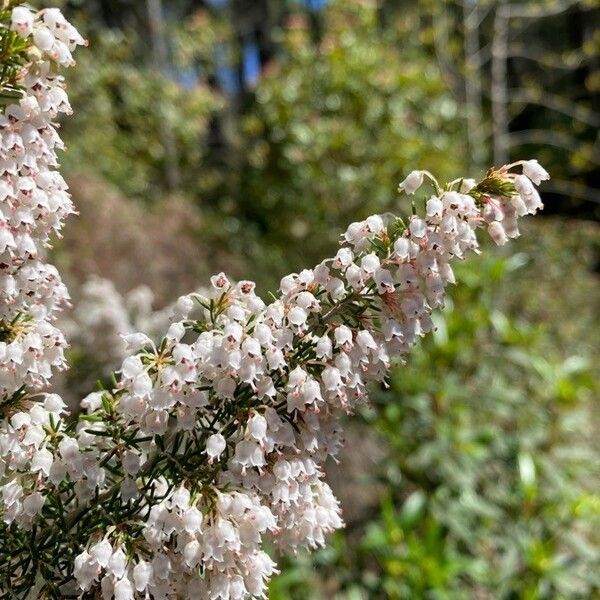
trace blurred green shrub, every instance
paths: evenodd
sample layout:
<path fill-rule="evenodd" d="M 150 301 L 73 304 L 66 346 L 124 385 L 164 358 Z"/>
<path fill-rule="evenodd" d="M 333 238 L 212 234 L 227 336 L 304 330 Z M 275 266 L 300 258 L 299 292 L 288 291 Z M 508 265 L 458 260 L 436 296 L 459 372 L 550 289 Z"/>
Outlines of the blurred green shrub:
<path fill-rule="evenodd" d="M 409 356 L 407 365 L 394 371 L 390 390 L 376 393 L 373 409 L 363 415 L 364 421 L 377 430 L 390 450 L 377 475 L 386 487 L 378 510 L 368 522 L 355 523 L 311 564 L 305 559 L 291 560 L 272 589 L 271 600 L 336 598 L 353 599 L 463 598 L 508 599 L 593 598 L 600 592 L 598 452 L 597 366 L 592 360 L 599 341 L 591 329 L 569 345 L 556 344 L 563 328 L 571 329 L 566 314 L 582 322 L 597 313 L 599 294 L 597 283 L 582 255 L 590 259 L 597 227 L 566 230 L 551 223 L 528 232 L 532 238 L 544 238 L 544 250 L 522 242 L 522 252 L 508 258 L 492 252 L 457 269 L 458 286 L 450 293 L 452 300 L 436 321 L 437 330 Z M 571 295 L 563 296 L 560 287 L 548 295 L 550 284 L 562 281 L 586 292 L 587 305 L 578 314 L 571 311 Z M 538 303 L 549 303 L 562 318 L 545 326 L 522 318 Z M 530 306 L 515 306 L 510 298 L 528 297 Z M 564 253 L 564 246 L 578 246 L 580 252 Z M 539 262 L 553 267 L 540 271 Z"/>
<path fill-rule="evenodd" d="M 95 18 L 83 6 L 72 10 L 75 20 L 86 21 L 82 29 L 92 34 L 90 47 L 79 56 L 80 66 L 68 77 L 75 114 L 64 125 L 63 136 L 70 150 L 63 156 L 67 180 L 85 170 L 101 176 L 127 196 L 157 203 L 169 196 L 169 170 L 176 169 L 179 181 L 175 191 L 200 209 L 204 224 L 197 234 L 205 246 L 247 258 L 243 269 L 232 276 L 256 278 L 262 290 L 275 287 L 281 274 L 317 262 L 334 248 L 340 232 L 350 221 L 387 210 L 396 202 L 395 187 L 411 168 L 431 168 L 442 178 L 454 178 L 466 162 L 459 108 L 435 62 L 410 29 L 414 11 L 396 26 L 382 28 L 375 2 L 332 1 L 322 16 L 322 39 L 315 39 L 300 11 L 276 34 L 281 36 L 276 57 L 266 67 L 255 88 L 243 97 L 225 97 L 211 86 L 217 75 L 216 50 L 224 50 L 225 60 L 235 65 L 229 42 L 233 34 L 223 18 L 202 8 L 182 22 L 169 23 L 168 37 L 172 70 L 164 74 L 149 62 L 151 42 L 133 27 L 89 29 Z"/>
<path fill-rule="evenodd" d="M 465 159 L 459 139 L 461 125 L 456 104 L 435 64 L 411 32 L 397 28 L 381 28 L 376 2 L 332 1 L 323 15 L 322 39 L 315 40 L 305 18 L 297 13 L 281 34 L 282 55 L 268 67 L 256 87 L 255 100 L 248 110 L 241 129 L 248 148 L 241 169 L 238 189 L 232 191 L 233 197 L 231 225 L 243 232 L 244 252 L 249 252 L 268 274 L 306 267 L 307 262 L 317 260 L 333 247 L 341 230 L 347 223 L 390 208 L 395 199 L 394 190 L 410 168 L 435 168 L 442 178 L 455 176 Z"/>
<path fill-rule="evenodd" d="M 171 74 L 164 74 L 150 64 L 144 65 L 136 55 L 137 39 L 135 32 L 104 29 L 98 31 L 92 40 L 90 48 L 78 56 L 78 68 L 69 74 L 70 98 L 76 112 L 64 123 L 64 136 L 69 149 L 63 158 L 66 176 L 86 170 L 99 175 L 118 187 L 126 196 L 154 200 L 158 199 L 168 191 L 166 172 L 170 168 L 176 169 L 180 188 L 192 195 L 203 182 L 199 175 L 199 170 L 210 150 L 207 141 L 211 116 L 222 106 L 222 99 L 207 86 L 199 83 L 187 88 L 179 84 Z M 174 153 L 169 154 L 169 145 L 165 143 L 165 135 L 171 136 Z"/>

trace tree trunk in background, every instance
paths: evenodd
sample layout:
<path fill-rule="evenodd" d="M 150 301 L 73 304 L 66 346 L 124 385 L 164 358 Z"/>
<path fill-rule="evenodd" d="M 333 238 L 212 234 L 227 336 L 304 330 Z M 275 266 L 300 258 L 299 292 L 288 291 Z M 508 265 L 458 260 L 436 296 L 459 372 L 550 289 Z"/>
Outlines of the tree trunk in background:
<path fill-rule="evenodd" d="M 466 3 L 463 5 L 464 25 L 465 82 L 465 98 L 467 122 L 467 131 L 470 155 L 473 168 L 481 168 L 487 159 L 485 151 L 485 137 L 483 127 L 482 102 L 482 74 L 480 70 L 480 40 L 481 8 L 477 3 L 470 9 Z"/>
<path fill-rule="evenodd" d="M 257 45 L 261 64 L 268 62 L 275 53 L 275 46 L 272 39 L 272 32 L 277 23 L 275 19 L 273 3 L 268 0 L 254 0 L 250 3 L 245 0 L 231 0 L 230 5 L 230 13 L 237 44 L 238 60 L 238 74 L 240 85 L 240 93 L 242 97 L 248 90 L 243 76 L 244 44 L 251 43 Z"/>
<path fill-rule="evenodd" d="M 493 25 L 493 36 L 491 50 L 492 54 L 491 75 L 491 89 L 494 163 L 496 167 L 508 163 L 508 140 L 509 128 L 507 78 L 508 44 L 509 28 L 509 7 L 503 1 L 497 6 Z"/>
<path fill-rule="evenodd" d="M 146 0 L 152 46 L 152 55 L 154 64 L 163 74 L 167 74 L 169 69 L 167 39 L 166 39 L 162 0 Z M 172 191 L 178 189 L 180 182 L 180 176 L 178 165 L 176 142 L 173 132 L 166 118 L 162 118 L 162 139 L 165 155 L 165 174 L 168 188 Z M 157 102 L 161 111 L 165 109 L 160 90 L 157 90 Z"/>

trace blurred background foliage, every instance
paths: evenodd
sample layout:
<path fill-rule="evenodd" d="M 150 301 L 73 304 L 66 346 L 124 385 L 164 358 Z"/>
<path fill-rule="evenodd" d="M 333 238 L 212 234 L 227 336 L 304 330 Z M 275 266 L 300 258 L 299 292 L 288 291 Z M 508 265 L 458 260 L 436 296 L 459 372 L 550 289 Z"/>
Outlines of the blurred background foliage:
<path fill-rule="evenodd" d="M 208 275 L 222 269 L 235 277 L 256 279 L 262 291 L 276 288 L 283 273 L 311 265 L 335 251 L 337 237 L 349 221 L 390 209 L 410 212 L 410 204 L 395 194 L 396 185 L 411 168 L 427 168 L 447 179 L 512 159 L 538 156 L 554 177 L 544 188 L 547 215 L 530 222 L 523 238 L 501 251 L 494 248 L 457 269 L 459 282 L 435 330 L 394 373 L 390 390 L 373 390 L 373 407 L 348 424 L 348 444 L 339 465 L 331 465 L 330 478 L 344 505 L 348 528 L 315 556 L 290 557 L 272 587 L 271 600 L 368 599 L 531 599 L 600 597 L 598 360 L 600 353 L 598 263 L 600 76 L 599 4 L 597 0 L 380 0 L 63 0 L 62 6 L 90 40 L 90 47 L 78 54 L 79 68 L 68 75 L 75 115 L 64 123 L 64 168 L 81 212 L 55 251 L 77 301 L 82 283 L 93 274 L 111 279 L 122 294 L 144 283 L 153 290 L 156 309 L 204 283 Z M 97 367 L 91 351 L 74 346 L 75 366 L 64 384 L 79 393 Z"/>
<path fill-rule="evenodd" d="M 600 588 L 598 543 L 600 500 L 596 467 L 598 455 L 597 371 L 592 358 L 598 352 L 596 335 L 572 337 L 559 327 L 543 324 L 539 310 L 545 313 L 546 286 L 576 285 L 579 293 L 598 308 L 597 283 L 585 273 L 586 256 L 598 230 L 565 227 L 552 222 L 528 229 L 526 236 L 545 236 L 545 261 L 550 255 L 556 262 L 553 270 L 540 279 L 539 245 L 519 243 L 515 255 L 490 253 L 460 267 L 459 281 L 443 314 L 436 319 L 437 330 L 409 357 L 407 366 L 395 370 L 390 390 L 375 394 L 374 407 L 359 417 L 367 427 L 349 431 L 350 453 L 342 464 L 342 474 L 332 465 L 333 482 L 351 508 L 348 529 L 311 562 L 291 560 L 273 591 L 272 599 L 371 598 L 593 598 Z M 376 459 L 360 473 L 353 472 L 356 454 L 370 450 Z M 575 309 L 568 296 L 558 296 L 552 309 L 564 316 Z M 380 455 L 364 446 L 364 436 L 376 431 Z M 566 253 L 557 234 L 561 232 L 578 240 Z M 341 476 L 360 478 L 362 488 L 348 489 Z M 594 313 L 587 308 L 581 313 L 582 323 Z M 355 502 L 363 503 L 362 512 L 356 512 Z"/>
<path fill-rule="evenodd" d="M 73 74 L 73 91 L 72 102 L 80 109 L 64 124 L 70 150 L 64 157 L 64 167 L 67 172 L 77 172 L 83 166 L 92 166 L 94 173 L 113 183 L 129 197 L 145 198 L 155 201 L 165 192 L 165 173 L 176 163 L 179 177 L 176 183 L 181 190 L 198 191 L 198 172 L 207 156 L 208 147 L 197 142 L 206 130 L 211 116 L 222 104 L 218 96 L 205 86 L 199 85 L 188 91 L 170 78 L 163 76 L 149 65 L 145 68 L 133 63 L 131 40 L 126 34 L 117 30 L 110 30 L 93 43 L 93 52 L 78 55 L 78 69 Z M 168 156 L 163 140 L 165 130 L 172 136 L 171 143 L 179 150 L 175 156 Z"/>

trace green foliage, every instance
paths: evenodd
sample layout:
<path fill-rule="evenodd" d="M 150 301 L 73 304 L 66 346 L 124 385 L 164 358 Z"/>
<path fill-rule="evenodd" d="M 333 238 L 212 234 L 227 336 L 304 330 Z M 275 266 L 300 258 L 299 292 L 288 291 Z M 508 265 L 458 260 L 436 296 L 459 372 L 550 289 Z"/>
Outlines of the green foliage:
<path fill-rule="evenodd" d="M 323 38 L 315 43 L 304 20 L 298 15 L 282 34 L 282 57 L 269 67 L 255 89 L 255 101 L 243 121 L 243 132 L 250 145 L 232 208 L 232 226 L 252 229 L 244 234 L 246 247 L 264 267 L 267 273 L 302 267 L 332 247 L 341 228 L 351 221 L 388 210 L 395 200 L 393 192 L 410 168 L 435 168 L 442 179 L 452 179 L 464 159 L 457 141 L 460 125 L 457 120 L 458 106 L 447 91 L 439 71 L 408 31 L 381 28 L 375 2 L 333 2 L 323 17 Z M 249 247 L 247 238 L 252 232 L 256 235 Z"/>
<path fill-rule="evenodd" d="M 268 65 L 252 94 L 227 102 L 208 84 L 216 77 L 215 46 L 224 50 L 233 64 L 236 58 L 230 44 L 233 34 L 225 21 L 207 10 L 198 11 L 182 23 L 171 23 L 168 34 L 173 72 L 162 74 L 144 61 L 151 55 L 147 41 L 134 29 L 99 29 L 90 41 L 90 48 L 78 55 L 79 67 L 68 75 L 75 115 L 66 122 L 63 134 L 70 151 L 63 157 L 66 176 L 86 168 L 102 175 L 126 194 L 157 202 L 168 190 L 166 173 L 170 167 L 178 170 L 180 182 L 177 190 L 200 208 L 205 223 L 200 233 L 204 244 L 246 257 L 244 269 L 231 274 L 245 278 L 249 271 L 263 289 L 276 287 L 280 274 L 314 263 L 335 246 L 339 232 L 352 220 L 390 209 L 397 201 L 393 190 L 410 168 L 435 168 L 442 178 L 454 178 L 464 163 L 457 103 L 446 89 L 442 74 L 408 27 L 382 28 L 374 3 L 332 2 L 323 17 L 323 39 L 314 41 L 300 15 L 280 30 L 279 55 Z M 202 82 L 188 90 L 175 81 L 177 76 L 199 67 Z M 79 8 L 72 16 L 83 22 L 89 16 Z M 164 136 L 172 137 L 170 153 Z"/>
<path fill-rule="evenodd" d="M 123 33 L 116 30 L 103 30 L 91 43 L 91 49 L 78 54 L 78 68 L 69 73 L 69 80 L 71 103 L 78 108 L 72 117 L 65 122 L 64 135 L 70 150 L 64 157 L 65 173 L 73 173 L 87 166 L 130 196 L 153 200 L 166 192 L 165 172 L 170 167 L 177 169 L 180 179 L 180 187 L 193 194 L 203 182 L 199 177 L 199 169 L 206 158 L 208 151 L 206 136 L 211 115 L 221 104 L 218 96 L 207 87 L 199 84 L 190 89 L 185 89 L 170 76 L 162 74 L 150 65 L 144 66 L 135 63 L 136 36 L 133 32 Z M 172 136 L 175 155 L 168 154 L 165 139 L 166 135 Z"/>
<path fill-rule="evenodd" d="M 390 450 L 377 475 L 385 489 L 377 515 L 349 534 L 350 542 L 339 536 L 333 550 L 324 551 L 316 560 L 317 573 L 308 577 L 309 565 L 292 561 L 274 588 L 272 600 L 333 597 L 350 598 L 521 598 L 526 599 L 589 598 L 600 591 L 598 535 L 600 520 L 595 435 L 598 414 L 593 402 L 598 390 L 595 365 L 577 350 L 598 344 L 590 332 L 562 351 L 556 343 L 563 323 L 555 322 L 548 331 L 523 319 L 523 309 L 505 301 L 507 285 L 518 299 L 525 291 L 534 306 L 536 300 L 557 302 L 562 315 L 569 314 L 569 301 L 555 295 L 548 299 L 546 292 L 553 279 L 567 279 L 572 260 L 562 254 L 563 243 L 552 226 L 533 229 L 528 235 L 545 238 L 545 254 L 538 256 L 539 248 L 522 244 L 522 252 L 509 258 L 491 252 L 457 270 L 458 286 L 450 292 L 452 301 L 436 320 L 437 329 L 393 374 L 390 391 L 377 393 L 374 408 L 363 415 L 366 424 L 377 429 Z M 599 299 L 596 286 L 586 305 L 578 319 L 593 315 Z M 580 250 L 593 244 L 593 239 L 583 228 L 579 235 Z M 540 272 L 537 261 L 554 264 L 554 271 Z M 584 263 L 575 284 L 586 289 Z"/>
<path fill-rule="evenodd" d="M 491 150 L 500 137 L 501 120 L 493 121 L 490 104 L 498 93 L 492 82 L 492 55 L 488 52 L 500 35 L 494 16 L 502 5 L 514 4 L 508 24 L 506 87 L 508 91 L 506 102 L 507 118 L 507 150 L 512 161 L 527 156 L 536 156 L 552 174 L 553 181 L 546 188 L 557 194 L 549 211 L 598 219 L 597 181 L 600 114 L 598 109 L 600 33 L 596 24 L 600 5 L 597 0 L 566 2 L 547 0 L 529 0 L 517 3 L 507 3 L 502 0 L 481 0 L 474 2 L 451 0 L 417 0 L 409 5 L 422 16 L 414 31 L 426 47 L 435 49 L 436 58 L 443 67 L 447 82 L 456 97 L 467 103 L 466 92 L 469 85 L 481 86 L 482 95 L 478 97 L 470 115 L 476 123 L 465 123 L 482 147 L 472 147 L 469 152 L 470 158 L 477 157 L 474 164 L 486 164 L 492 160 Z M 406 3 L 396 0 L 382 0 L 383 10 L 390 20 L 397 15 L 399 20 L 405 20 Z M 476 48 L 468 49 L 468 27 L 473 28 Z M 465 106 L 464 114 L 469 117 L 470 107 Z M 481 117 L 474 113 L 481 110 Z"/>

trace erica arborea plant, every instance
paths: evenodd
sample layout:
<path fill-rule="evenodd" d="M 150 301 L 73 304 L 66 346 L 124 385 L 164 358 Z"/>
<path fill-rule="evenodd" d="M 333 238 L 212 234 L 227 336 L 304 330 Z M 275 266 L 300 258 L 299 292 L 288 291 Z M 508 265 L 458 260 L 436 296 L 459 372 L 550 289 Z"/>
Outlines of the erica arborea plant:
<path fill-rule="evenodd" d="M 61 397 L 48 391 L 53 370 L 65 368 L 65 339 L 53 320 L 70 299 L 56 269 L 45 262 L 45 249 L 74 209 L 66 185 L 59 172 L 56 152 L 63 147 L 55 125 L 58 114 L 71 112 L 60 69 L 74 64 L 71 52 L 85 41 L 56 8 L 37 11 L 14 1 L 0 11 L 0 32 L 5 49 L 4 108 L 0 117 L 0 512 L 0 598 L 205 598 L 223 600 L 266 597 L 268 581 L 277 567 L 266 546 L 285 552 L 325 545 L 327 535 L 343 525 L 339 504 L 324 479 L 323 463 L 343 445 L 341 418 L 368 403 L 369 383 L 385 383 L 391 365 L 433 328 L 431 313 L 443 306 L 448 284 L 455 284 L 452 263 L 479 251 L 477 232 L 487 232 L 498 245 L 519 235 L 518 219 L 543 207 L 535 187 L 549 176 L 534 159 L 490 169 L 481 181 L 462 178 L 442 185 L 429 172 L 413 171 L 399 186 L 404 194 L 424 193 L 408 216 L 376 215 L 348 226 L 335 257 L 282 279 L 278 295 L 266 303 L 250 281 L 231 282 L 224 273 L 212 277 L 208 291 L 181 297 L 174 305 L 169 328 L 158 344 L 142 333 L 126 334 L 127 355 L 110 388 L 84 397 L 77 417 L 67 414 Z"/>

